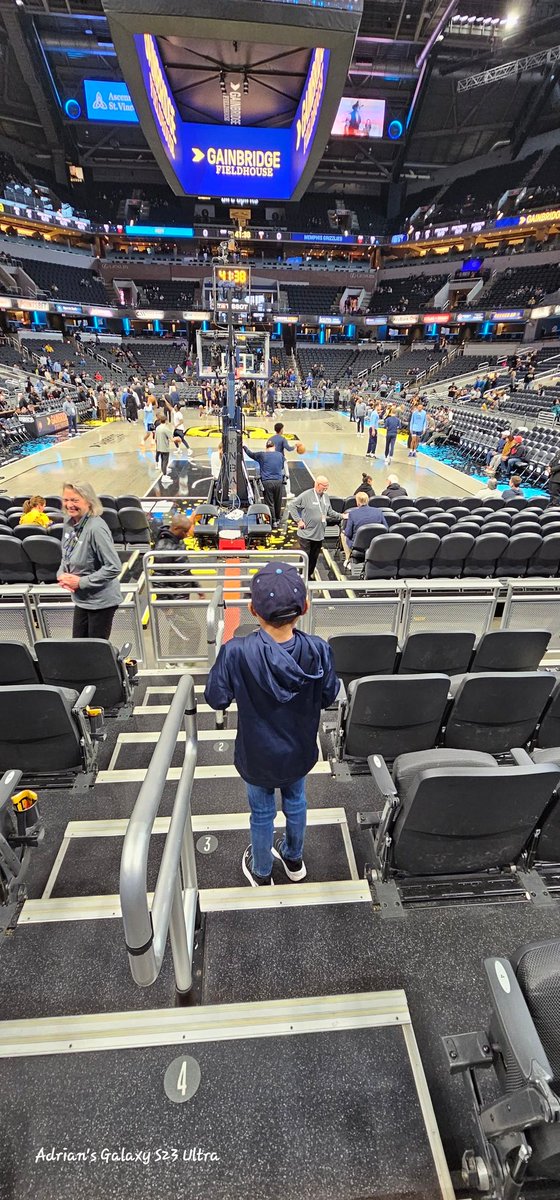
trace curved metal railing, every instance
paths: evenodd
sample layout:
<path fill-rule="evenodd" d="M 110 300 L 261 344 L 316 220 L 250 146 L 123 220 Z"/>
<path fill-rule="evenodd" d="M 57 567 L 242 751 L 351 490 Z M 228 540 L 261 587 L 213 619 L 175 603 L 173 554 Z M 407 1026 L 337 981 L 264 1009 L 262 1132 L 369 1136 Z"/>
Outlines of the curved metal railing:
<path fill-rule="evenodd" d="M 122 851 L 120 874 L 121 909 L 131 972 L 135 982 L 144 987 L 150 986 L 157 978 L 161 968 L 169 932 L 178 993 L 188 993 L 192 984 L 192 957 L 198 908 L 198 890 L 191 813 L 191 795 L 197 756 L 196 704 L 193 678 L 186 674 L 181 677 L 129 822 Z M 184 761 L 175 797 L 151 908 L 148 901 L 147 882 L 148 859 L 153 826 L 160 807 L 167 776 L 183 721 L 186 734 Z"/>

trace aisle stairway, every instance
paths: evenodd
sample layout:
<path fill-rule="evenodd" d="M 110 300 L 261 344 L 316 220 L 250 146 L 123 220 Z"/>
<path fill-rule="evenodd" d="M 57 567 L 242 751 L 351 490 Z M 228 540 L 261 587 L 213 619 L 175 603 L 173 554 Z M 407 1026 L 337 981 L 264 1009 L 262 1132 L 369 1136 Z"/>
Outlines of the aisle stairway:
<path fill-rule="evenodd" d="M 170 948 L 154 986 L 140 989 L 131 978 L 121 918 L 119 868 L 126 827 L 181 677 L 179 671 L 143 672 L 132 720 L 112 728 L 95 788 L 81 797 L 59 791 L 41 797 L 47 837 L 34 859 L 29 891 L 16 930 L 0 947 L 0 1043 L 5 1095 L 11 1098 L 0 1123 L 1 1196 L 15 1200 L 34 1194 L 59 1200 L 81 1193 L 101 1198 L 180 1196 L 192 1200 L 281 1200 L 356 1200 L 360 1197 L 407 1197 L 422 1200 L 454 1196 L 403 990 L 375 990 L 375 978 L 363 955 L 372 935 L 373 908 L 351 837 L 363 785 L 334 780 L 329 763 L 319 759 L 308 781 L 309 822 L 306 846 L 308 881 L 286 884 L 277 872 L 273 888 L 249 888 L 241 872 L 241 855 L 249 840 L 245 788 L 233 766 L 236 711 L 229 712 L 225 729 L 217 731 L 215 715 L 203 702 L 205 670 L 193 671 L 198 707 L 198 756 L 192 795 L 192 819 L 202 918 L 195 940 L 192 1006 L 177 1008 Z M 146 885 L 154 889 L 173 810 L 185 747 L 185 732 L 177 740 L 151 842 Z M 395 1131 L 403 1138 L 407 1153 L 395 1152 Z"/>

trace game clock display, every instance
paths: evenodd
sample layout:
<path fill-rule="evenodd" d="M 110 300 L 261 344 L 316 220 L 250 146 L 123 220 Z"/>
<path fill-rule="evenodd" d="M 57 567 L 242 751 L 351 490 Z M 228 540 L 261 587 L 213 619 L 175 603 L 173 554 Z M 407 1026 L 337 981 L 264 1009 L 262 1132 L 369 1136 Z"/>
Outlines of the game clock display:
<path fill-rule="evenodd" d="M 250 274 L 248 269 L 235 267 L 225 267 L 216 269 L 216 278 L 219 283 L 231 284 L 240 287 L 248 287 L 250 279 Z"/>

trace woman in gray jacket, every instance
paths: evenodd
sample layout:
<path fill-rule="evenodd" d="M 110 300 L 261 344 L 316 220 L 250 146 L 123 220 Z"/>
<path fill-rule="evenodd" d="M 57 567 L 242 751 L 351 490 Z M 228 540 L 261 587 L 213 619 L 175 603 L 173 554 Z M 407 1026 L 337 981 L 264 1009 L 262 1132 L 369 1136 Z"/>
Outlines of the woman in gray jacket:
<path fill-rule="evenodd" d="M 73 626 L 73 638 L 89 637 L 109 639 L 115 612 L 122 599 L 119 578 L 121 566 L 109 528 L 101 516 L 102 504 L 89 483 L 65 483 L 63 490 L 63 505 L 66 515 L 65 527 L 62 542 L 62 559 L 58 574 L 58 581 L 63 588 L 71 592 L 74 605 Z"/>

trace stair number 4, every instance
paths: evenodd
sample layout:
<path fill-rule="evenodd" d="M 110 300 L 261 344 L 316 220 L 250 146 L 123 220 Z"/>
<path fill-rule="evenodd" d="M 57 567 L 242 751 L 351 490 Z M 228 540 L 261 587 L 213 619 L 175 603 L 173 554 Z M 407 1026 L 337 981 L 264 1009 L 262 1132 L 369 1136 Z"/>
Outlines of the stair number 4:
<path fill-rule="evenodd" d="M 177 1090 L 181 1093 L 183 1097 L 186 1097 L 187 1091 L 187 1062 L 185 1059 L 181 1066 L 177 1082 Z"/>

